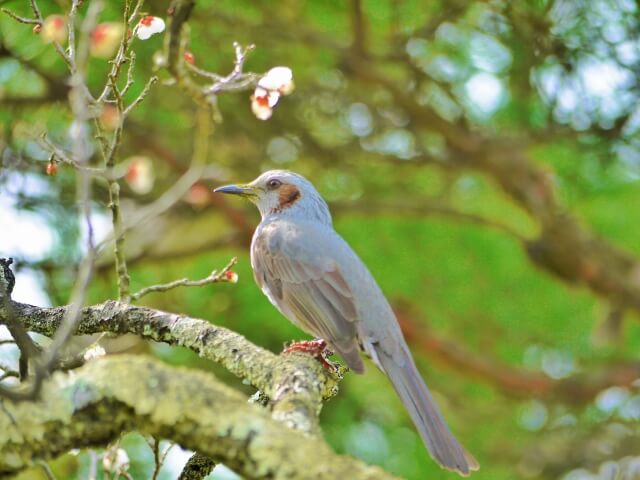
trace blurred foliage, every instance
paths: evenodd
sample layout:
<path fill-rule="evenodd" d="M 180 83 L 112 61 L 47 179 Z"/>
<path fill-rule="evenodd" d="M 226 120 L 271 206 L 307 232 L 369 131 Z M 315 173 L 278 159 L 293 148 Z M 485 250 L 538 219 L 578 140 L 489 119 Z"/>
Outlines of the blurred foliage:
<path fill-rule="evenodd" d="M 403 308 L 422 335 L 446 339 L 474 358 L 483 358 L 499 369 L 541 373 L 555 380 L 637 358 L 640 342 L 637 314 L 623 313 L 621 332 L 607 343 L 600 337 L 613 305 L 581 287 L 568 285 L 535 267 L 521 247 L 520 237 L 534 238 L 540 226 L 490 177 L 457 160 L 456 168 L 447 168 L 452 156 L 441 128 L 417 125 L 391 87 L 361 75 L 358 62 L 367 61 L 419 107 L 435 112 L 446 124 L 463 126 L 470 133 L 518 146 L 532 163 L 548 172 L 560 203 L 587 228 L 635 255 L 640 255 L 640 148 L 638 102 L 640 95 L 640 10 L 632 0 L 397 1 L 328 2 L 202 1 L 192 13 L 190 49 L 199 67 L 226 75 L 233 66 L 232 42 L 257 45 L 244 68 L 261 73 L 278 64 L 292 67 L 297 88 L 293 95 L 281 99 L 271 120 L 262 123 L 251 114 L 248 92 L 221 94 L 218 103 L 223 119 L 210 139 L 211 187 L 230 180 L 247 181 L 269 168 L 288 168 L 308 176 L 333 206 L 336 226 L 372 270 L 392 304 Z M 56 177 L 45 177 L 47 155 L 33 139 L 45 130 L 58 145 L 69 145 L 64 63 L 31 30 L 6 16 L 0 16 L 0 134 L 2 206 L 0 255 L 19 257 L 20 279 L 35 275 L 53 304 L 67 303 L 84 237 L 75 206 L 75 171 L 64 165 Z M 417 340 L 411 345 L 420 367 L 456 435 L 478 459 L 482 467 L 474 479 L 553 478 L 593 478 L 603 462 L 639 452 L 640 392 L 634 387 L 613 387 L 584 402 L 514 394 L 449 362 Z M 143 298 L 146 305 L 206 319 L 239 332 L 272 351 L 303 335 L 274 309 L 252 281 L 246 233 L 206 196 L 204 202 L 180 201 L 163 216 L 142 221 L 127 234 L 133 290 L 183 277 L 202 278 L 237 254 L 240 283 L 176 290 Z M 450 478 L 428 456 L 387 380 L 371 367 L 365 376 L 349 375 L 321 415 L 324 432 L 332 446 L 407 478 Z M 134 112 L 125 129 L 120 160 L 139 154 L 151 158 L 156 181 L 151 192 L 139 196 L 123 182 L 125 217 L 160 196 L 187 169 L 193 152 L 195 107 L 190 98 L 168 82 L 160 83 Z M 171 363 L 208 369 L 251 393 L 226 373 L 185 350 L 149 344 L 143 348 Z M 154 53 L 162 47 L 161 35 L 135 45 L 137 63 L 133 99 L 154 69 Z M 105 253 L 92 286 L 91 303 L 116 296 L 112 259 Z M 125 441 L 137 479 L 149 477 L 154 459 L 142 439 Z M 83 478 L 87 471 L 87 452 L 51 463 L 59 478 Z M 98 233 L 109 231 L 106 186 L 97 180 L 93 205 Z M 104 84 L 108 62 L 92 58 L 87 82 L 96 93 Z M 227 206 L 253 226 L 260 220 L 254 208 L 232 198 Z M 122 1 L 107 2 L 100 21 L 118 20 Z M 69 2 L 39 1 L 44 14 L 63 12 Z M 144 11 L 164 17 L 168 1 L 147 1 Z M 27 16 L 27 2 L 3 0 L 0 5 Z M 363 50 L 357 48 L 358 5 L 364 27 Z"/>

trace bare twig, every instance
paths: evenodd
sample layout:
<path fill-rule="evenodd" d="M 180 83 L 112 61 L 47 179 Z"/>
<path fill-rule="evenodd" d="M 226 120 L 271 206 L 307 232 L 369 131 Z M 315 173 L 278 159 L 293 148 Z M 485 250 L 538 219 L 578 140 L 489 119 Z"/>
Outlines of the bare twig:
<path fill-rule="evenodd" d="M 258 80 L 258 75 L 254 74 L 243 74 L 244 63 L 248 54 L 255 49 L 255 45 L 251 44 L 244 48 L 236 41 L 233 45 L 235 54 L 234 68 L 230 74 L 220 79 L 212 85 L 205 89 L 205 93 L 209 95 L 218 93 L 224 90 L 234 90 L 247 88 Z"/>
<path fill-rule="evenodd" d="M 121 300 L 128 301 L 130 297 L 130 277 L 128 272 L 124 250 L 125 232 L 120 205 L 120 187 L 115 175 L 116 161 L 118 150 L 120 146 L 125 117 L 143 100 L 152 85 L 158 80 L 153 76 L 148 82 L 141 93 L 131 105 L 125 107 L 123 96 L 133 83 L 133 63 L 136 57 L 130 52 L 131 42 L 134 37 L 124 34 L 117 53 L 112 63 L 112 67 L 108 76 L 108 80 L 97 102 L 104 103 L 109 102 L 109 95 L 113 96 L 118 115 L 118 121 L 110 142 L 106 145 L 101 141 L 105 167 L 110 175 L 109 186 L 109 206 L 112 213 L 115 264 L 118 282 L 118 293 Z M 132 10 L 130 1 L 126 1 L 123 17 L 124 28 L 125 32 L 131 30 L 132 26 L 138 15 L 143 2 L 142 0 L 137 0 Z M 127 61 L 131 62 L 127 72 L 127 82 L 122 92 L 118 87 L 117 83 L 123 66 Z M 103 135 L 98 127 L 99 136 Z"/>
<path fill-rule="evenodd" d="M 37 4 L 36 0 L 30 0 L 30 5 L 35 18 L 37 19 L 41 19 L 42 17 L 41 13 Z"/>
<path fill-rule="evenodd" d="M 40 21 L 36 19 L 32 19 L 20 16 L 16 14 L 8 9 L 2 7 L 1 11 L 6 14 L 13 19 L 20 23 L 34 25 L 32 24 L 40 25 L 41 23 Z"/>
<path fill-rule="evenodd" d="M 148 81 L 141 92 L 135 100 L 127 107 L 125 109 L 122 113 L 123 117 L 127 117 L 132 110 L 142 102 L 149 92 L 151 87 L 158 81 L 158 76 L 152 76 Z"/>
<path fill-rule="evenodd" d="M 210 275 L 203 279 L 197 280 L 191 280 L 184 278 L 168 283 L 155 285 L 146 287 L 131 295 L 131 299 L 135 301 L 148 294 L 154 292 L 164 292 L 181 286 L 190 287 L 197 286 L 195 287 L 216 283 L 234 282 L 234 277 L 232 274 L 231 269 L 237 262 L 237 258 L 232 258 L 228 264 L 221 270 L 213 270 Z"/>
<path fill-rule="evenodd" d="M 130 88 L 134 82 L 134 77 L 133 75 L 135 67 L 136 57 L 134 50 L 129 53 L 129 58 L 127 70 L 127 80 L 125 85 L 122 91 L 122 95 L 126 95 Z"/>
<path fill-rule="evenodd" d="M 116 180 L 110 182 L 109 188 L 110 202 L 109 206 L 112 212 L 112 220 L 114 228 L 114 234 L 115 238 L 114 247 L 114 253 L 116 261 L 116 270 L 118 281 L 119 298 L 124 301 L 128 301 L 130 297 L 129 293 L 130 283 L 130 279 L 126 264 L 126 259 L 124 249 L 124 232 L 119 201 L 120 186 Z"/>
<path fill-rule="evenodd" d="M 152 480 L 157 480 L 159 476 L 162 467 L 171 449 L 176 445 L 172 442 L 161 454 L 160 449 L 160 441 L 157 437 L 152 437 L 151 441 L 148 441 L 150 447 L 154 455 L 154 470 L 152 476 Z"/>
<path fill-rule="evenodd" d="M 41 25 L 45 22 L 35 0 L 31 0 L 30 3 L 35 19 L 30 19 L 17 15 L 8 9 L 2 8 L 1 11 L 20 23 Z M 56 51 L 66 64 L 70 71 L 74 73 L 76 69 L 74 60 L 56 40 L 53 44 Z"/>
<path fill-rule="evenodd" d="M 247 54 L 254 49 L 253 44 L 243 48 L 238 42 L 234 42 L 235 57 L 233 70 L 225 77 L 188 64 L 184 58 L 188 41 L 187 29 L 183 28 L 190 15 L 195 3 L 193 0 L 174 0 L 170 8 L 174 10 L 166 37 L 165 48 L 166 66 L 178 86 L 184 90 L 198 104 L 206 103 L 210 105 L 214 114 L 219 118 L 217 110 L 217 94 L 226 91 L 234 91 L 250 89 L 257 82 L 259 75 L 252 73 L 244 73 L 243 69 Z M 214 81 L 209 85 L 201 85 L 188 75 L 192 72 L 203 78 Z"/>
<path fill-rule="evenodd" d="M 70 165 L 79 170 L 83 170 L 98 176 L 106 176 L 106 170 L 102 168 L 89 167 L 80 163 L 72 158 L 63 150 L 50 141 L 45 132 L 38 138 L 41 147 L 50 153 L 52 157 L 51 160 L 56 161 L 61 161 Z"/>
<path fill-rule="evenodd" d="M 111 93 L 119 96 L 120 92 L 113 92 L 113 88 L 117 89 L 115 82 L 119 77 L 122 67 L 127 61 L 131 61 L 129 52 L 133 35 L 130 39 L 128 34 L 124 34 L 117 53 L 115 57 L 112 61 L 112 68 L 107 77 L 112 80 L 106 84 L 103 90 L 96 100 L 97 103 L 102 103 L 106 101 Z M 125 8 L 123 16 L 123 23 L 124 31 L 127 32 L 132 29 L 133 23 L 137 17 L 144 0 L 137 0 L 132 12 L 131 9 L 131 0 L 125 1 Z M 132 74 L 132 66 L 130 66 L 128 76 L 130 79 Z"/>
<path fill-rule="evenodd" d="M 202 69 L 193 64 L 189 63 L 185 63 L 186 68 L 192 72 L 203 77 L 216 82 L 220 81 L 224 78 L 222 75 Z"/>
<path fill-rule="evenodd" d="M 152 480 L 156 480 L 162 467 L 162 463 L 160 453 L 160 440 L 155 437 L 152 437 L 151 441 L 148 441 L 150 447 L 153 453 L 154 457 L 154 470 L 152 476 Z"/>

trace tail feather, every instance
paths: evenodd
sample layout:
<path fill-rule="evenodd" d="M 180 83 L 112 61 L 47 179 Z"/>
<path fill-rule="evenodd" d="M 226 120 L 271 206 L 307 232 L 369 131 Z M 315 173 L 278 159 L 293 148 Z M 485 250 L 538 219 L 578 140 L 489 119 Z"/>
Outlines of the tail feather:
<path fill-rule="evenodd" d="M 382 368 L 391 381 L 412 419 L 431 455 L 441 466 L 465 476 L 478 469 L 479 465 L 475 458 L 461 446 L 450 431 L 439 411 L 426 385 L 422 379 L 411 357 L 410 353 L 406 352 L 403 364 L 376 348 L 377 358 Z"/>

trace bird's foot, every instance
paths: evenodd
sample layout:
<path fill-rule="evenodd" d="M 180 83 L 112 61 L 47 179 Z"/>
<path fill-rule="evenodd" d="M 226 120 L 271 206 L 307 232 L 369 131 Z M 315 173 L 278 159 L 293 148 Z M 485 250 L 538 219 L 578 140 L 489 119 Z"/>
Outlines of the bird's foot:
<path fill-rule="evenodd" d="M 334 353 L 327 349 L 326 341 L 322 339 L 317 339 L 315 340 L 294 342 L 285 347 L 282 353 L 287 354 L 297 352 L 302 352 L 310 354 L 320 362 L 323 367 L 331 371 L 336 370 L 336 366 L 326 358 Z"/>

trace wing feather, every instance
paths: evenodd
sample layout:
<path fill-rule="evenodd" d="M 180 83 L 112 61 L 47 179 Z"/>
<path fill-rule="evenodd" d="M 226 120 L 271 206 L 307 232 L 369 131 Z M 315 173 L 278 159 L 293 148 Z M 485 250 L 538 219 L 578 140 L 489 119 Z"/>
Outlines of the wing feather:
<path fill-rule="evenodd" d="M 299 227 L 295 232 L 281 228 L 272 228 L 268 226 L 258 233 L 252 244 L 252 260 L 256 281 L 278 309 L 294 323 L 304 330 L 323 339 L 342 356 L 353 371 L 361 372 L 365 370 L 358 351 L 356 320 L 358 316 L 356 305 L 351 291 L 336 262 L 320 248 L 308 251 L 300 247 L 316 239 L 308 232 L 309 238 L 305 238 L 305 231 Z M 295 242 L 286 241 L 295 237 Z"/>

